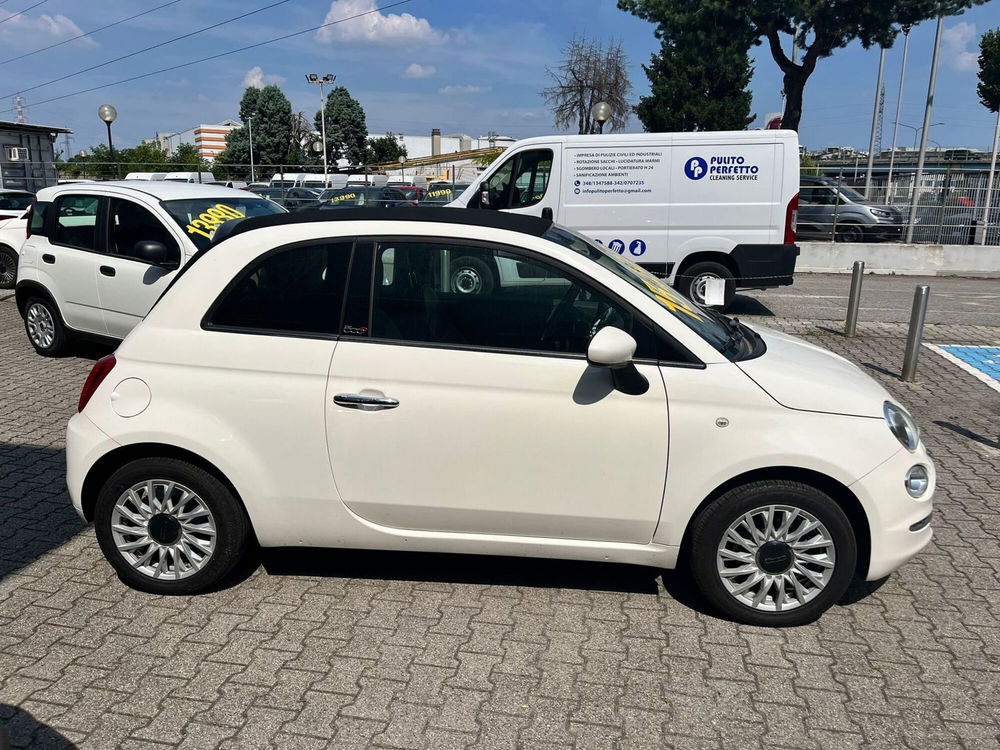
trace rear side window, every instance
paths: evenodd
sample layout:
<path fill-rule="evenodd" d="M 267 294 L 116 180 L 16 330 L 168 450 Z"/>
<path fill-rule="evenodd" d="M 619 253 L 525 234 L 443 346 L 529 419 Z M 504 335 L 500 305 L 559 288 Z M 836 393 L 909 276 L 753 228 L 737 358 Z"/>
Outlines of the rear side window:
<path fill-rule="evenodd" d="M 335 335 L 338 329 L 352 246 L 350 241 L 296 246 L 268 254 L 244 270 L 233 284 L 228 287 L 208 315 L 207 327 L 258 333 L 286 333 L 294 335 Z"/>
<path fill-rule="evenodd" d="M 56 214 L 53 233 L 50 239 L 55 243 L 81 249 L 93 251 L 97 249 L 97 229 L 101 200 L 98 196 L 82 195 L 67 195 L 57 199 L 55 206 Z"/>
<path fill-rule="evenodd" d="M 30 229 L 32 236 L 47 236 L 45 229 L 45 219 L 46 213 L 51 206 L 50 202 L 39 202 L 32 208 Z"/>

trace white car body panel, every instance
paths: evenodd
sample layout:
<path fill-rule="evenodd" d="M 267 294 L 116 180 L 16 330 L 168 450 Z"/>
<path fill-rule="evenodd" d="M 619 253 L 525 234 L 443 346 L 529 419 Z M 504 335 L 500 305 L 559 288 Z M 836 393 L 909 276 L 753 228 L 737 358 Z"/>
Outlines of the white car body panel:
<path fill-rule="evenodd" d="M 544 239 L 493 228 L 418 222 L 339 221 L 289 224 L 255 230 L 220 243 L 175 285 L 116 351 L 117 364 L 81 413 L 71 420 L 67 439 L 68 483 L 74 506 L 84 515 L 83 484 L 95 462 L 120 446 L 159 443 L 189 451 L 215 466 L 234 486 L 264 547 L 295 545 L 528 555 L 628 562 L 672 567 L 695 509 L 724 483 L 757 470 L 813 472 L 853 492 L 867 516 L 872 540 L 868 578 L 882 577 L 928 544 L 931 528 L 911 533 L 908 526 L 930 514 L 934 467 L 921 445 L 912 453 L 902 448 L 882 418 L 847 415 L 871 411 L 872 380 L 857 369 L 841 368 L 823 387 L 831 392 L 818 406 L 845 405 L 841 414 L 783 406 L 814 395 L 813 381 L 824 378 L 826 369 L 809 346 L 763 331 L 770 350 L 754 361 L 754 379 L 651 299 L 595 262 Z M 641 397 L 600 390 L 606 371 L 588 367 L 583 359 L 329 339 L 202 330 L 204 313 L 230 280 L 254 258 L 277 247 L 309 239 L 378 235 L 474 238 L 532 249 L 577 268 L 625 299 L 701 359 L 705 367 L 639 364 L 652 387 Z M 111 405 L 117 383 L 140 377 L 153 393 L 149 406 L 133 417 L 120 417 Z M 399 409 L 382 411 L 345 410 L 332 403 L 341 392 L 380 394 L 400 400 Z M 932 487 L 921 500 L 910 498 L 903 486 L 904 472 L 917 462 L 929 467 Z M 802 373 L 798 380 L 781 376 L 789 371 Z"/>

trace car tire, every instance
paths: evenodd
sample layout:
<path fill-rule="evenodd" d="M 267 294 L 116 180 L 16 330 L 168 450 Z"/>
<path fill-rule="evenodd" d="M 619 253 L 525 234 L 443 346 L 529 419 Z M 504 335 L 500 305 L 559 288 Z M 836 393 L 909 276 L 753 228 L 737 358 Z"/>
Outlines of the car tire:
<path fill-rule="evenodd" d="M 853 222 L 841 222 L 837 227 L 835 241 L 847 243 L 859 243 L 865 241 L 865 231 L 863 225 Z"/>
<path fill-rule="evenodd" d="M 24 325 L 29 341 L 38 353 L 44 356 L 53 357 L 60 356 L 65 353 L 69 345 L 69 338 L 56 305 L 47 298 L 43 297 L 32 297 L 27 300 L 24 309 Z"/>
<path fill-rule="evenodd" d="M 723 311 L 729 307 L 735 296 L 735 279 L 731 271 L 723 264 L 711 261 L 696 262 L 677 275 L 676 285 L 679 291 L 697 304 L 701 306 Z M 722 305 L 708 306 L 704 304 L 704 287 L 706 280 L 716 278 L 725 280 L 724 300 Z"/>
<path fill-rule="evenodd" d="M 857 543 L 850 523 L 840 506 L 829 496 L 810 485 L 784 480 L 755 482 L 732 489 L 708 505 L 692 522 L 687 549 L 692 575 L 707 600 L 724 615 L 743 623 L 762 626 L 795 626 L 812 622 L 844 595 L 854 575 L 857 561 Z"/>
<path fill-rule="evenodd" d="M 96 503 L 94 520 L 97 539 L 104 554 L 123 582 L 135 589 L 156 594 L 192 594 L 210 589 L 227 576 L 246 554 L 252 536 L 250 523 L 242 506 L 229 488 L 214 475 L 188 462 L 172 458 L 143 458 L 127 463 L 111 475 L 100 490 Z"/>
<path fill-rule="evenodd" d="M 476 257 L 463 256 L 452 262 L 449 284 L 449 291 L 453 293 L 474 295 L 491 293 L 496 285 L 495 273 L 486 262 Z"/>
<path fill-rule="evenodd" d="M 14 288 L 16 282 L 16 278 L 18 254 L 13 248 L 5 245 L 0 245 L 0 289 L 10 289 Z"/>

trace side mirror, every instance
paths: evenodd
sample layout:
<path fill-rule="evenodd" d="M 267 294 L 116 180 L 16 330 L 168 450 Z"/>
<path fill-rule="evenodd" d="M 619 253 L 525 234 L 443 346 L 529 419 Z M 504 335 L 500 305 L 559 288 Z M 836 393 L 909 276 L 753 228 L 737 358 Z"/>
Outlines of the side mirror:
<path fill-rule="evenodd" d="M 153 240 L 147 240 L 136 243 L 133 249 L 133 256 L 138 259 L 157 266 L 169 266 L 176 264 L 176 259 L 171 257 L 172 253 L 163 243 Z"/>
<path fill-rule="evenodd" d="M 490 208 L 490 192 L 488 186 L 485 185 L 481 187 L 480 196 L 480 208 Z"/>
<path fill-rule="evenodd" d="M 587 351 L 587 360 L 590 365 L 609 369 L 616 389 L 628 395 L 641 395 L 648 390 L 649 385 L 647 380 L 634 365 L 633 360 L 637 344 L 634 338 L 623 330 L 610 326 L 606 326 L 598 331 L 592 338 Z"/>

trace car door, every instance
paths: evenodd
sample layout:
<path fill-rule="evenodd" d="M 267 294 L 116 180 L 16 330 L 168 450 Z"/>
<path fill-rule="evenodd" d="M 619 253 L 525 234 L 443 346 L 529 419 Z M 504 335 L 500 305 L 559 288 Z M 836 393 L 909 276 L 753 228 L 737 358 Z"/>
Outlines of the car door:
<path fill-rule="evenodd" d="M 817 237 L 832 237 L 837 203 L 836 195 L 832 188 L 822 185 L 801 186 L 799 195 L 798 214 L 797 220 L 798 230 L 801 234 Z"/>
<path fill-rule="evenodd" d="M 517 152 L 508 157 L 482 186 L 489 193 L 489 204 L 482 206 L 482 191 L 470 200 L 469 208 L 484 207 L 496 210 L 504 210 L 558 220 L 559 203 L 557 186 L 550 185 L 552 175 L 557 171 L 560 149 L 558 143 Z"/>
<path fill-rule="evenodd" d="M 344 504 L 368 522 L 389 527 L 427 531 L 642 543 L 651 539 L 661 507 L 667 455 L 667 402 L 650 329 L 627 309 L 566 270 L 520 251 L 453 240 L 402 239 L 376 242 L 373 257 L 357 247 L 340 339 L 332 359 L 326 401 L 328 442 L 334 478 Z M 495 287 L 490 294 L 469 295 L 449 288 L 449 262 L 458 257 L 495 265 L 499 256 L 546 266 L 546 273 L 564 275 L 564 285 L 543 287 Z M 584 353 L 592 334 L 608 321 L 633 332 L 639 342 L 639 369 L 649 382 L 648 392 L 632 397 L 613 389 L 609 371 L 589 366 Z"/>
<path fill-rule="evenodd" d="M 66 325 L 77 331 L 103 335 L 107 333 L 98 290 L 99 266 L 103 263 L 101 218 L 106 210 L 106 197 L 86 194 L 64 194 L 54 200 L 52 226 L 47 242 L 42 242 L 39 251 L 39 271 L 49 276 L 52 284 L 50 290 L 55 297 Z"/>
<path fill-rule="evenodd" d="M 108 335 L 123 339 L 144 317 L 172 279 L 181 261 L 181 241 L 149 208 L 129 199 L 115 197 L 109 199 L 107 230 L 104 234 L 104 255 L 98 270 L 98 290 Z M 144 241 L 155 241 L 166 245 L 172 259 L 166 266 L 152 265 L 136 256 L 135 245 Z"/>

